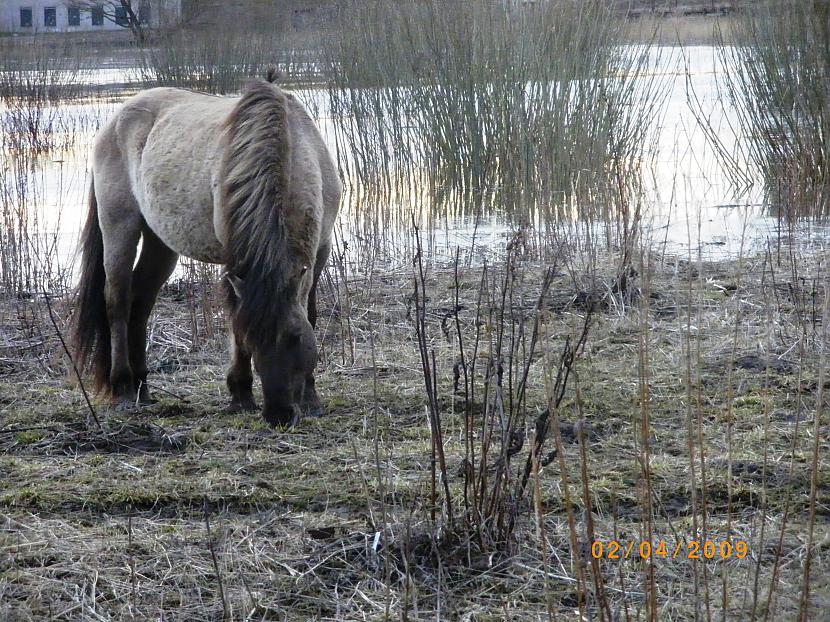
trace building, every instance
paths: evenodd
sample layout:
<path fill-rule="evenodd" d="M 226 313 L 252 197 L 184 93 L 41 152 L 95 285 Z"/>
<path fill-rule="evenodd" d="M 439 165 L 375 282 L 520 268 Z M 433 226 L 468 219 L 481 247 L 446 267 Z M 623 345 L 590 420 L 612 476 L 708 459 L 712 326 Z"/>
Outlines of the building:
<path fill-rule="evenodd" d="M 0 32 L 29 34 L 45 32 L 72 32 L 81 31 L 116 30 L 129 27 L 129 13 L 119 0 L 0 0 Z M 181 11 L 181 0 L 130 0 L 129 4 L 142 25 L 151 28 L 156 28 L 174 24 L 178 21 Z"/>

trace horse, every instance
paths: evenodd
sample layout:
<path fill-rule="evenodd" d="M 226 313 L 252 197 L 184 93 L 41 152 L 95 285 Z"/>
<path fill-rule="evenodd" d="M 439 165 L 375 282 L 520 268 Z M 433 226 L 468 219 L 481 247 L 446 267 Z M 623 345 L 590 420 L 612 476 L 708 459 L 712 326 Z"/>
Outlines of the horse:
<path fill-rule="evenodd" d="M 147 383 L 147 323 L 159 291 L 173 271 L 180 255 L 224 266 L 223 282 L 231 321 L 231 362 L 226 378 L 232 412 L 257 409 L 253 393 L 252 359 L 262 385 L 264 419 L 272 425 L 294 426 L 302 414 L 319 415 L 323 407 L 315 389 L 316 345 L 316 287 L 332 246 L 332 233 L 343 189 L 334 161 L 313 120 L 296 97 L 274 85 L 271 77 L 252 81 L 237 98 L 221 97 L 174 88 L 152 88 L 130 98 L 96 136 L 92 146 L 88 217 L 81 235 L 81 273 L 73 319 L 75 364 L 93 374 L 96 389 L 116 404 L 152 402 Z"/>

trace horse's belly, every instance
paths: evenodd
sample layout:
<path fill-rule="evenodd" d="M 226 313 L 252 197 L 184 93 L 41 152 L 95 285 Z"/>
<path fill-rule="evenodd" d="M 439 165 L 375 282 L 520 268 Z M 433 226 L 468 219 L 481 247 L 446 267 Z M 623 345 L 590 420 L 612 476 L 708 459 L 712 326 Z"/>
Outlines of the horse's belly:
<path fill-rule="evenodd" d="M 195 205 L 191 197 L 182 197 L 175 204 L 170 202 L 170 196 L 152 202 L 153 207 L 145 212 L 144 216 L 148 225 L 165 244 L 180 255 L 209 263 L 222 263 L 224 251 L 221 243 L 217 238 L 213 223 L 213 208 L 212 199 Z"/>

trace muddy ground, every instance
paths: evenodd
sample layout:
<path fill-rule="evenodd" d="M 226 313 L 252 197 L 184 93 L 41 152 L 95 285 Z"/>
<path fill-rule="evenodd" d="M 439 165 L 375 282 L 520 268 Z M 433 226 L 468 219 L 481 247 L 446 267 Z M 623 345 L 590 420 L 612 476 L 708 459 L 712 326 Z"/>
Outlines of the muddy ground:
<path fill-rule="evenodd" d="M 704 263 L 660 256 L 641 261 L 625 300 L 613 292 L 618 256 L 603 257 L 592 298 L 574 265 L 557 262 L 550 292 L 537 304 L 547 262 L 516 254 L 508 302 L 503 303 L 505 262 L 467 267 L 438 263 L 427 266 L 427 337 L 436 359 L 438 400 L 455 518 L 451 526 L 440 490 L 432 506 L 431 439 L 416 331 L 413 271 L 405 262 L 392 270 L 378 261 L 370 277 L 331 267 L 322 285 L 318 386 L 328 413 L 288 431 L 270 429 L 256 413 L 226 415 L 224 317 L 214 287 L 181 282 L 166 286 L 151 329 L 151 382 L 158 404 L 120 412 L 94 401 L 98 429 L 77 385 L 69 381 L 67 360 L 42 298 L 3 300 L 0 352 L 0 619 L 374 620 L 530 620 L 611 614 L 616 619 L 644 619 L 650 606 L 659 619 L 689 619 L 726 610 L 726 619 L 792 619 L 798 607 L 810 522 L 810 486 L 815 448 L 818 452 L 811 562 L 812 613 L 830 607 L 828 430 L 826 421 L 816 422 L 826 271 L 817 258 L 773 255 Z M 567 336 L 580 333 L 591 300 L 597 303 L 590 331 L 558 412 L 562 458 L 552 431 L 542 451 L 537 491 L 505 505 L 517 522 L 507 542 L 488 541 L 464 523 L 464 403 L 453 371 L 458 361 L 457 328 L 469 349 L 480 331 L 473 422 L 482 424 L 484 377 L 500 326 L 538 328 L 539 344 L 528 373 L 526 408 L 521 410 L 517 450 L 501 473 L 512 486 L 525 464 L 537 417 L 548 405 L 549 381 Z M 711 559 L 689 559 L 693 540 L 719 547 Z M 491 373 L 490 404 L 509 410 L 511 386 L 503 382 L 500 407 Z M 65 333 L 66 300 L 55 299 L 57 325 Z M 591 567 L 591 542 L 603 541 L 603 558 Z M 655 544 L 649 562 L 636 555 L 644 539 Z M 620 559 L 607 559 L 611 539 L 621 542 Z"/>

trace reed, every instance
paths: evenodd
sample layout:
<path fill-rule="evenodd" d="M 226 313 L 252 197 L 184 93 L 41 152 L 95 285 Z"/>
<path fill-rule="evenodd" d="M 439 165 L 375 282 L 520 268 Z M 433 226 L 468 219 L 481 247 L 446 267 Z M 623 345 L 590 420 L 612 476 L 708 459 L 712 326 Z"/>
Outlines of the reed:
<path fill-rule="evenodd" d="M 0 40 L 0 97 L 3 144 L 16 150 L 28 150 L 41 153 L 58 148 L 64 148 L 71 143 L 75 128 L 72 118 L 62 113 L 62 105 L 84 94 L 85 63 L 75 47 L 67 40 L 60 46 L 48 45 L 39 39 L 23 42 L 13 39 Z"/>
<path fill-rule="evenodd" d="M 284 33 L 263 31 L 254 33 L 232 29 L 219 36 L 212 30 L 177 31 L 158 33 L 154 41 L 141 49 L 138 56 L 138 75 L 142 81 L 151 85 L 180 87 L 213 93 L 224 94 L 238 92 L 250 78 L 264 76 L 269 67 L 276 66 L 284 76 L 297 83 L 314 77 L 314 53 L 302 48 L 287 47 Z"/>
<path fill-rule="evenodd" d="M 60 236 L 61 206 L 44 206 L 45 190 L 37 172 L 41 156 L 24 150 L 13 152 L 0 145 L 0 160 L 6 164 L 0 167 L 0 296 L 16 297 L 29 297 L 45 292 L 66 292 L 70 288 L 72 276 L 72 260 L 60 246 Z M 49 209 L 56 209 L 58 214 L 48 214 Z"/>
<path fill-rule="evenodd" d="M 828 148 L 826 137 L 830 128 L 830 96 L 826 88 L 830 67 L 830 4 L 826 2 L 775 2 L 764 0 L 751 10 L 744 13 L 729 35 L 735 41 L 735 45 L 724 45 L 722 36 L 720 54 L 726 70 L 723 75 L 723 87 L 728 102 L 737 113 L 738 127 L 744 137 L 737 154 L 723 152 L 737 181 L 745 185 L 754 184 L 753 171 L 740 167 L 740 159 L 750 162 L 759 173 L 767 196 L 777 215 L 789 221 L 805 216 L 826 215 L 830 210 Z M 716 132 L 709 128 L 709 135 L 717 144 L 721 144 Z"/>
<path fill-rule="evenodd" d="M 29 40 L 13 38 L 0 39 L 0 289 L 8 296 L 33 296 L 45 291 L 62 292 L 69 289 L 71 278 L 71 261 L 59 247 L 59 232 L 45 223 L 61 223 L 62 196 L 59 205 L 46 205 L 47 187 L 52 184 L 62 187 L 62 177 L 48 180 L 47 166 L 62 162 L 66 151 L 73 147 L 82 132 L 95 126 L 98 121 L 88 106 L 71 106 L 88 95 L 91 89 L 89 63 L 70 39 L 47 39 L 34 37 Z"/>
<path fill-rule="evenodd" d="M 623 25 L 605 2 L 544 3 L 512 11 L 501 3 L 396 3 L 386 0 L 353 3 L 341 11 L 340 36 L 330 39 L 324 49 L 324 68 L 339 145 L 349 153 L 342 161 L 345 176 L 356 184 L 382 186 L 404 194 L 410 184 L 475 193 L 500 192 L 502 207 L 526 214 L 528 207 L 541 209 L 545 217 L 567 214 L 614 214 L 614 176 L 621 171 L 626 176 L 638 174 L 647 153 L 662 100 L 663 81 L 649 71 L 657 60 L 649 44 L 623 45 Z"/>

